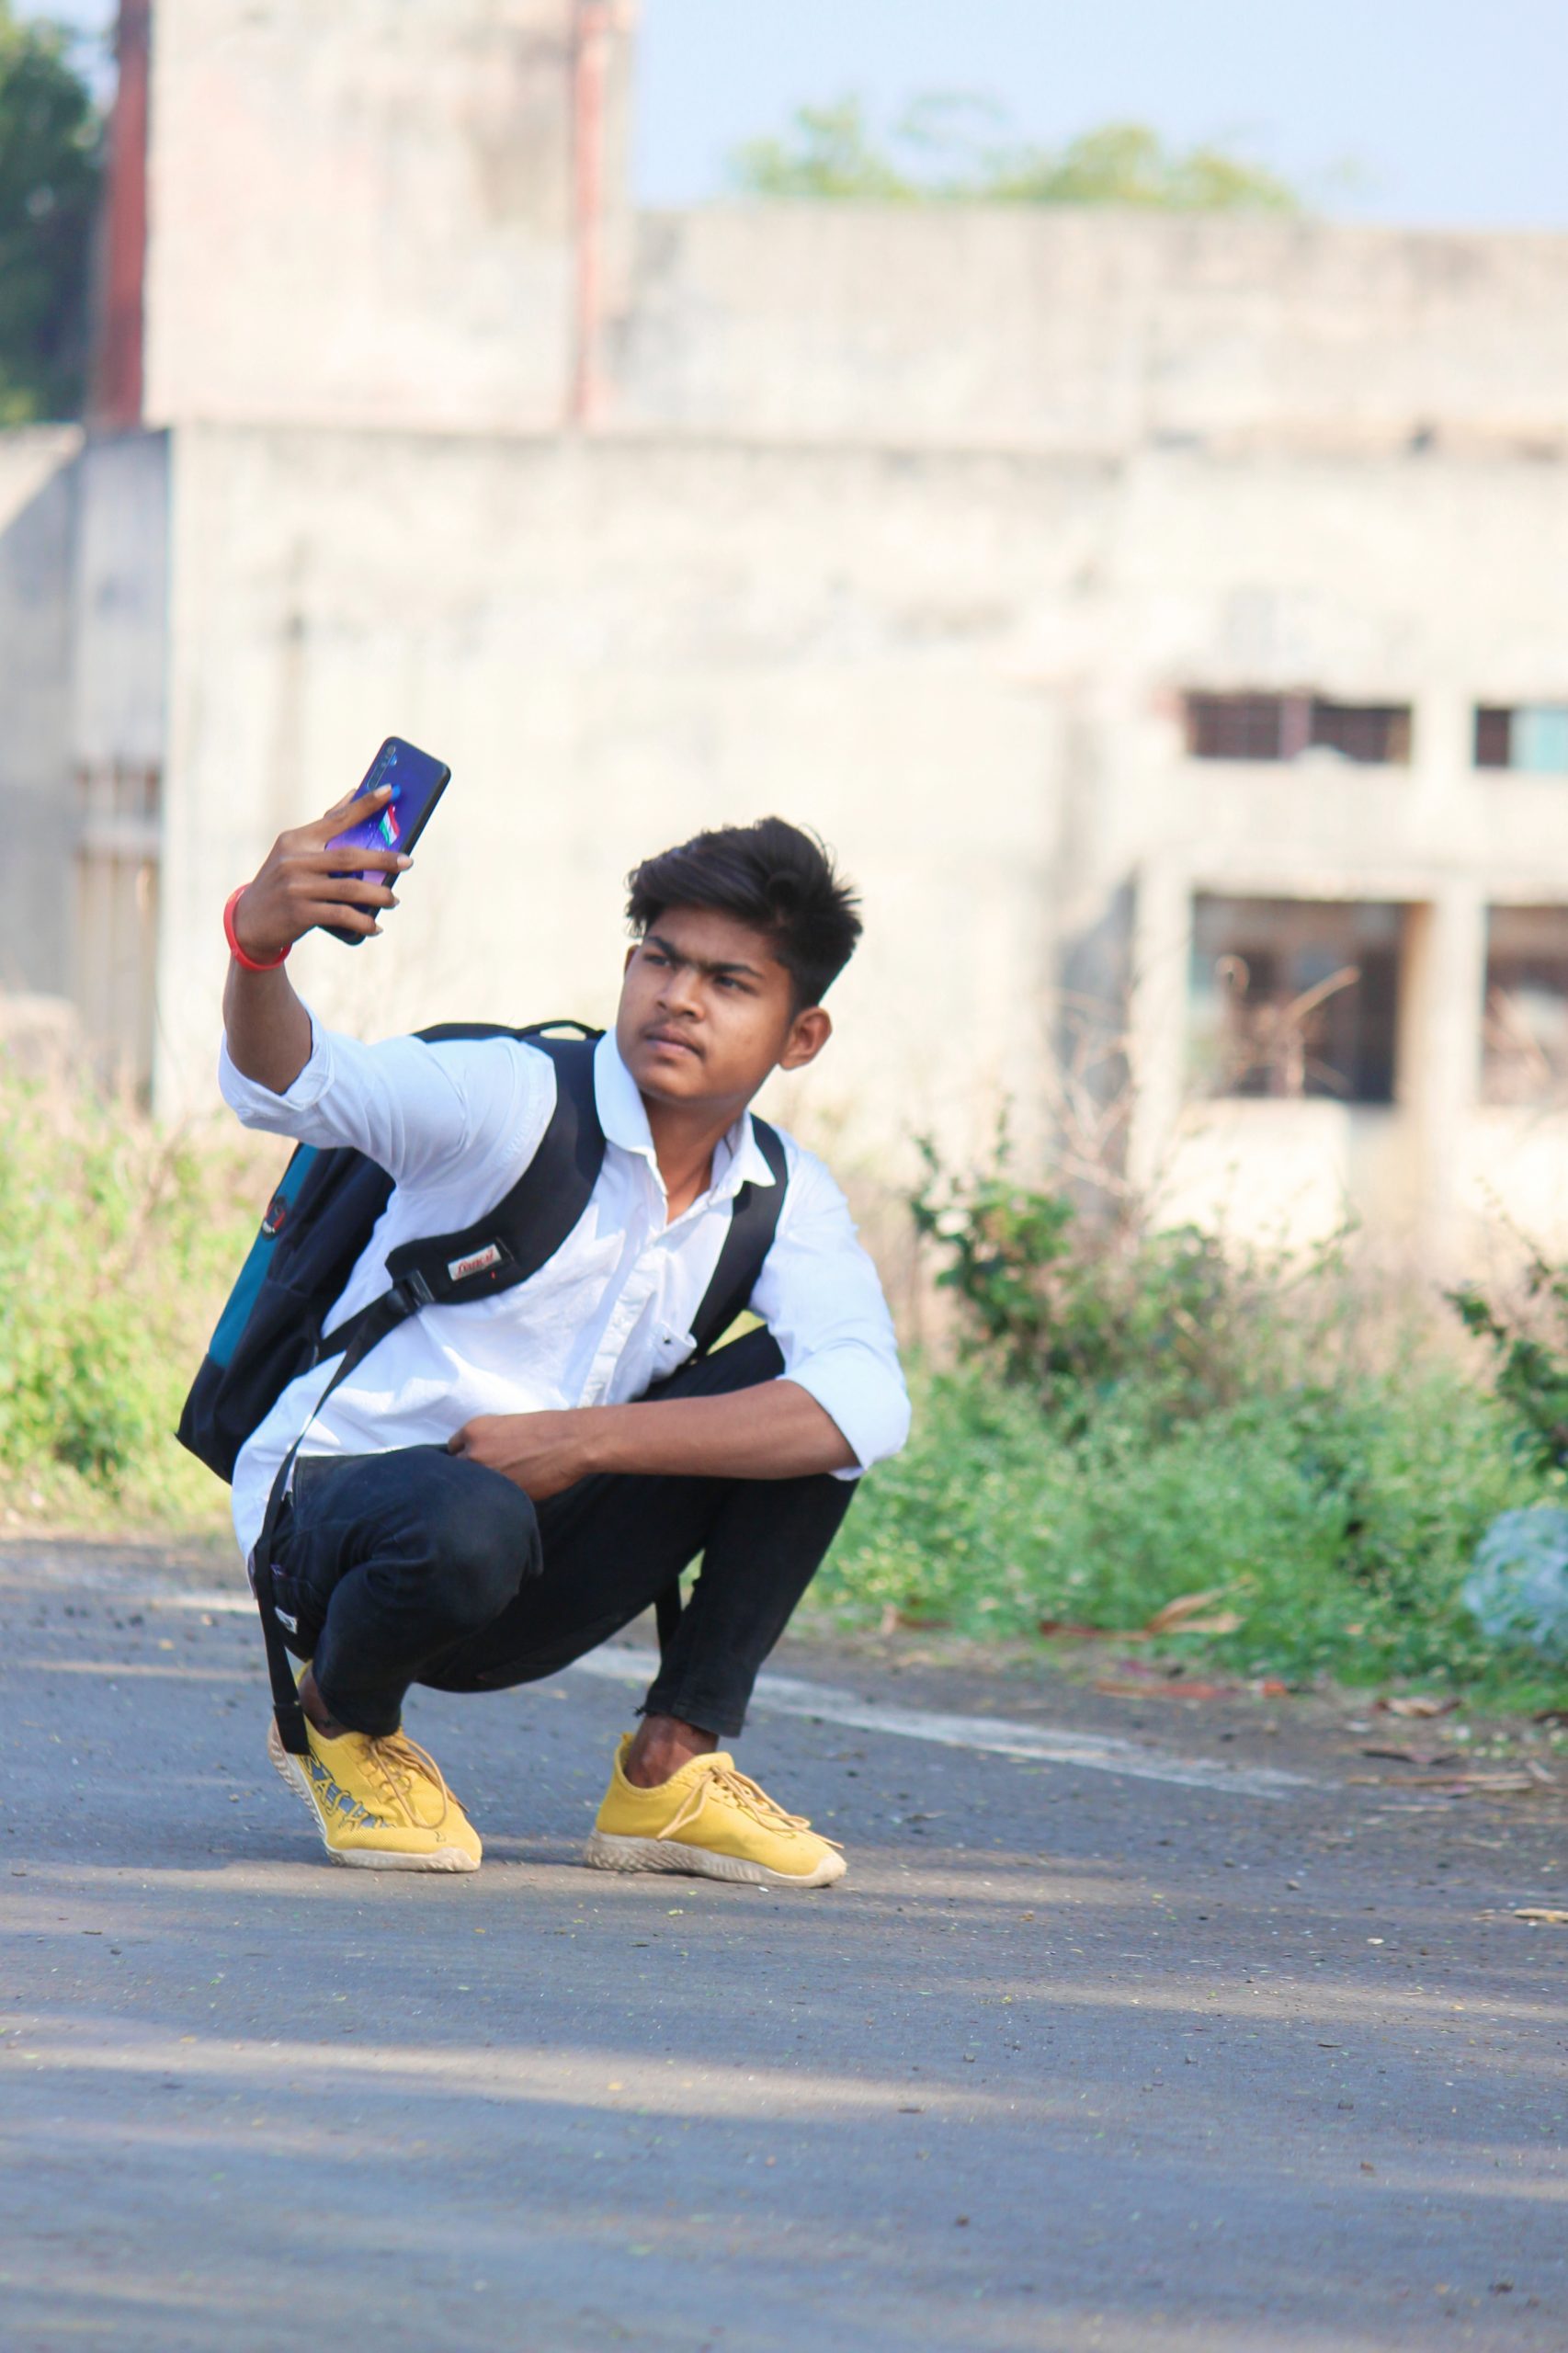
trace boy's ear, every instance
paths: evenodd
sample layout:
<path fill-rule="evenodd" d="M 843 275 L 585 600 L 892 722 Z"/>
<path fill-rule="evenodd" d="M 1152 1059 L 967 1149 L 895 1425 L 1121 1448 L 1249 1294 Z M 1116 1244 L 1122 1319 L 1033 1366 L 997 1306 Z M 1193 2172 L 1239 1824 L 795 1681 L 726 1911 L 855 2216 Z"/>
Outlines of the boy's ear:
<path fill-rule="evenodd" d="M 783 1051 L 777 1066 L 788 1072 L 801 1068 L 816 1059 L 833 1035 L 833 1026 L 830 1015 L 820 1006 L 807 1008 L 795 1017 Z"/>

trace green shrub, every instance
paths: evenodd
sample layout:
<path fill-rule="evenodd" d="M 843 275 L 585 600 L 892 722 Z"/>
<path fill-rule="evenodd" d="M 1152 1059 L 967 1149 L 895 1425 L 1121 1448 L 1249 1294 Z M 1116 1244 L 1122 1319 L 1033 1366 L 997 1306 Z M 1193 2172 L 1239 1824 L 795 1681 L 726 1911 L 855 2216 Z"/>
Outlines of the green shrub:
<path fill-rule="evenodd" d="M 1568 1471 L 1568 1268 L 1552 1266 L 1536 1252 L 1528 1266 L 1521 1298 L 1489 1297 L 1474 1285 L 1456 1290 L 1448 1295 L 1468 1330 L 1489 1344 L 1494 1359 L 1496 1392 L 1515 1418 L 1514 1444 L 1519 1454 L 1543 1471 Z"/>
<path fill-rule="evenodd" d="M 1465 1679 L 1489 1673 L 1495 1662 L 1457 1597 L 1475 1544 L 1496 1512 L 1538 1496 L 1538 1482 L 1510 1458 L 1500 1409 L 1455 1373 L 1440 1368 L 1403 1384 L 1369 1377 L 1336 1388 L 1249 1397 L 1153 1438 L 1142 1401 L 1125 1394 L 1075 1430 L 1043 1414 L 1029 1392 L 974 1366 L 917 1378 L 915 1432 L 905 1454 L 872 1473 L 813 1589 L 819 1603 L 853 1623 L 872 1624 L 888 1609 L 970 1634 L 1031 1635 L 1045 1622 L 1132 1632 L 1179 1595 L 1218 1591 L 1240 1624 L 1223 1636 L 1171 1637 L 1167 1648 L 1202 1648 L 1238 1671 L 1299 1677 L 1329 1672 L 1353 1682 L 1411 1674 Z"/>
<path fill-rule="evenodd" d="M 266 1182 L 254 1150 L 164 1133 L 127 1104 L 103 1099 L 85 1085 L 29 1083 L 0 1068 L 0 1491 L 11 1510 L 77 1511 L 96 1495 L 133 1509 L 202 1517 L 222 1509 L 222 1490 L 178 1449 L 171 1435 L 180 1402 L 245 1245 Z"/>
<path fill-rule="evenodd" d="M 1113 1188 L 1091 1199 L 1020 1181 L 1003 1136 L 991 1168 L 966 1179 L 946 1176 L 929 1149 L 914 1217 L 946 1261 L 937 1279 L 961 1301 L 963 1369 L 921 1377 L 915 1438 L 903 1457 L 874 1472 L 815 1588 L 820 1604 L 863 1623 L 891 1608 L 907 1619 L 1023 1636 L 1057 1624 L 1132 1633 L 1179 1596 L 1219 1594 L 1208 1631 L 1168 1637 L 1176 1648 L 1203 1647 L 1233 1668 L 1293 1677 L 1494 1677 L 1500 1663 L 1459 1601 L 1473 1551 L 1494 1516 L 1551 1489 L 1568 1409 L 1568 1356 L 1511 1351 L 1496 1397 L 1478 1389 L 1435 1343 L 1434 1327 L 1377 1326 L 1339 1240 L 1307 1256 L 1233 1250 L 1190 1226 L 1161 1231 Z M 1549 1296 L 1568 1324 L 1568 1277 Z M 1523 1414 L 1529 1444 L 1510 1444 Z"/>
<path fill-rule="evenodd" d="M 1050 1417 L 1078 1430 L 1112 1404 L 1158 1430 L 1223 1409 L 1266 1386 L 1296 1381 L 1328 1351 L 1341 1351 L 1353 1322 L 1353 1293 L 1339 1262 L 1338 1241 L 1300 1257 L 1231 1247 L 1189 1224 L 1160 1229 L 1130 1197 L 1104 1195 L 1091 1207 L 1063 1188 L 1040 1189 L 1018 1179 L 1004 1128 L 990 1169 L 963 1178 L 944 1174 L 929 1143 L 922 1146 L 926 1176 L 910 1201 L 917 1231 L 946 1258 L 936 1281 L 962 1301 L 961 1349 L 1007 1380 L 1031 1386 Z"/>

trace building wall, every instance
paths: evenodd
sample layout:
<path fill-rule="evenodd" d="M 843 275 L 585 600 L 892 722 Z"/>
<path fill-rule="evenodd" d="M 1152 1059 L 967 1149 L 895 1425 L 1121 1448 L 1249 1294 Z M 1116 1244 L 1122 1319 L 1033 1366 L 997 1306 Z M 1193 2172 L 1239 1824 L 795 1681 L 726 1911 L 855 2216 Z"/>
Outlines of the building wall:
<path fill-rule="evenodd" d="M 83 450 L 73 577 L 72 752 L 74 764 L 95 768 L 119 764 L 161 769 L 165 756 L 168 588 L 168 442 L 165 434 L 138 432 L 90 438 Z"/>
<path fill-rule="evenodd" d="M 702 825 L 779 810 L 821 828 L 867 889 L 871 922 L 866 950 L 835 995 L 845 1028 L 812 1092 L 846 1108 L 879 1142 L 1028 1066 L 1039 1048 L 1053 839 L 1062 807 L 1062 722 L 1049 698 L 1008 659 L 1032 608 L 1050 614 L 1103 530 L 1100 469 L 623 445 L 205 431 L 177 437 L 168 904 L 162 977 L 165 1101 L 210 1089 L 223 953 L 213 911 L 280 827 L 327 803 L 360 774 L 383 733 L 403 731 L 450 761 L 455 779 L 411 876 L 394 938 L 356 952 L 312 939 L 294 967 L 324 1014 L 386 1029 L 418 1018 L 608 1012 L 624 947 L 622 878 L 639 857 Z"/>
<path fill-rule="evenodd" d="M 63 995 L 70 986 L 69 887 L 71 825 L 69 797 L 72 672 L 72 583 L 80 431 L 74 427 L 17 428 L 0 437 L 0 994 Z"/>
<path fill-rule="evenodd" d="M 613 9 L 601 197 L 590 202 L 574 0 L 448 0 L 438 12 L 380 0 L 158 0 L 153 52 L 146 414 L 170 434 L 166 768 L 157 969 L 158 1094 L 167 1108 L 210 1101 L 223 955 L 216 912 L 278 830 L 340 794 L 393 728 L 449 757 L 456 779 L 386 941 L 355 952 L 312 938 L 292 968 L 324 1015 L 374 1033 L 447 1015 L 607 1014 L 621 950 L 620 879 L 638 856 L 701 824 L 778 809 L 820 827 L 866 889 L 869 938 L 835 997 L 842 1034 L 799 1095 L 840 1153 L 897 1175 L 926 1127 L 956 1153 L 983 1149 L 1004 1101 L 1027 1142 L 1056 1118 L 1067 997 L 1102 1005 L 1131 1057 L 1133 1168 L 1171 1203 L 1321 1226 L 1349 1199 L 1431 1254 L 1461 1248 L 1486 1185 L 1552 1214 L 1562 1142 L 1550 1119 L 1475 1108 L 1487 905 L 1568 902 L 1567 780 L 1472 770 L 1472 703 L 1568 699 L 1568 238 L 1429 233 L 1097 210 L 738 205 L 631 219 L 624 173 L 631 8 Z M 1405 917 L 1397 1102 L 1194 1104 L 1187 1073 L 1192 901 L 1199 892 L 1395 902 Z M 1187 758 L 1182 694 L 1230 686 L 1415 706 L 1411 767 L 1355 770 L 1324 758 L 1246 768 Z M 100 633 L 80 597 L 74 721 L 85 742 L 158 731 L 159 632 Z M 115 723 L 95 733 L 99 681 L 114 680 Z M 164 596 L 151 536 L 138 594 Z"/>
<path fill-rule="evenodd" d="M 140 1089 L 149 1085 L 154 1055 L 154 1009 L 165 755 L 165 700 L 168 641 L 168 441 L 164 434 L 134 431 L 90 437 L 81 458 L 74 570 L 71 801 L 74 828 L 72 993 L 101 1073 Z"/>
<path fill-rule="evenodd" d="M 722 206 L 639 219 L 629 305 L 614 329 L 616 396 L 609 415 L 630 428 L 732 437 L 1073 453 L 1127 452 L 1151 442 L 1388 450 L 1416 438 L 1559 449 L 1568 438 L 1568 237 L 1409 232 L 1221 215 L 1170 215 L 1103 208 L 883 207 L 801 203 Z"/>
<path fill-rule="evenodd" d="M 1004 1099 L 1028 1138 L 1050 1121 L 1062 988 L 1133 980 L 1141 1168 L 1176 1200 L 1221 1199 L 1242 1138 L 1281 1165 L 1317 1222 L 1349 1196 L 1382 1222 L 1446 1231 L 1460 1219 L 1454 1143 L 1475 1124 L 1481 926 L 1487 901 L 1568 902 L 1568 781 L 1471 768 L 1471 703 L 1564 691 L 1551 621 L 1568 585 L 1568 476 L 1530 460 L 1143 454 L 1129 462 L 983 455 L 210 429 L 177 436 L 169 853 L 160 987 L 167 1104 L 209 1094 L 223 955 L 215 910 L 281 827 L 330 802 L 394 728 L 448 757 L 455 779 L 386 942 L 354 951 L 309 940 L 293 969 L 323 1017 L 380 1033 L 431 1017 L 608 1012 L 621 947 L 619 880 L 638 856 L 699 825 L 778 810 L 821 829 L 867 892 L 868 941 L 834 997 L 842 1032 L 801 1097 L 852 1156 L 907 1168 L 913 1131 L 931 1128 L 956 1152 L 982 1149 Z M 1389 1114 L 1290 1103 L 1193 1108 L 1185 1093 L 1189 904 L 1198 892 L 1393 901 L 1427 910 L 1425 962 L 1411 950 L 1408 1073 L 1442 1066 Z M 1349 699 L 1413 701 L 1415 754 L 1409 768 L 1208 766 L 1185 756 L 1180 689 L 1302 681 Z M 1274 1177 L 1238 1195 L 1261 1216 L 1283 1198 Z M 1507 1121 L 1486 1115 L 1494 1174 Z"/>
<path fill-rule="evenodd" d="M 530 431 L 558 422 L 565 410 L 572 366 L 572 0 L 443 0 L 437 8 L 343 0 L 327 11 L 307 0 L 158 0 L 154 15 L 146 415 L 154 424 L 214 419 L 500 432 Z M 608 91 L 612 166 L 623 134 L 626 51 L 616 42 Z"/>
<path fill-rule="evenodd" d="M 633 8 L 611 6 L 596 231 L 600 251 L 597 344 L 606 429 L 649 436 L 1065 454 L 1129 453 L 1151 441 L 1384 451 L 1423 439 L 1554 449 L 1568 440 L 1568 237 L 1394 231 L 1276 219 L 1080 208 L 737 204 L 632 217 L 627 178 Z M 576 184 L 575 0 L 444 0 L 438 11 L 379 0 L 156 0 L 153 28 L 146 414 L 152 423 L 235 422 L 496 433 L 547 431 L 569 412 L 579 250 L 590 219 Z"/>
<path fill-rule="evenodd" d="M 151 1080 L 167 615 L 166 441 L 153 433 L 88 436 L 73 427 L 25 430 L 0 437 L 0 1029 L 12 1042 L 34 1030 L 56 1040 L 85 1035 L 105 1074 L 142 1086 Z"/>
<path fill-rule="evenodd" d="M 1562 1109 L 1483 1110 L 1478 1101 L 1487 905 L 1568 904 L 1568 778 L 1480 770 L 1471 764 L 1474 705 L 1568 698 L 1568 643 L 1553 622 L 1568 586 L 1568 471 L 1549 460 L 1420 453 L 1346 460 L 1275 451 L 1221 460 L 1192 452 L 1147 455 L 1133 464 L 1105 595 L 1107 733 L 1099 870 L 1102 887 L 1129 869 L 1137 876 L 1131 973 L 1138 1086 L 1133 1166 L 1171 1210 L 1258 1233 L 1326 1232 L 1353 1211 L 1392 1243 L 1453 1264 L 1473 1252 L 1478 1228 L 1507 1209 L 1544 1239 L 1568 1239 L 1568 1201 L 1541 1178 L 1568 1151 Z M 1385 902 L 1408 908 L 1398 1102 L 1388 1108 L 1316 1102 L 1195 1101 L 1187 1056 L 1192 901 L 1196 894 Z M 1286 689 L 1305 684 L 1345 702 L 1408 702 L 1415 710 L 1411 765 L 1378 768 L 1312 755 L 1290 764 L 1208 763 L 1186 757 L 1179 699 L 1182 688 Z"/>

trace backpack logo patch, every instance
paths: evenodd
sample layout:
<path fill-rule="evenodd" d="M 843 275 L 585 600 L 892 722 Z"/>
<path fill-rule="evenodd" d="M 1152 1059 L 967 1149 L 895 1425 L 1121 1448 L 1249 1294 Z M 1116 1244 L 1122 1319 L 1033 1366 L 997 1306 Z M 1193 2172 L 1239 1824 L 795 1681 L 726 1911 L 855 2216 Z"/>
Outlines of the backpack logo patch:
<path fill-rule="evenodd" d="M 455 1283 L 469 1276 L 498 1266 L 502 1260 L 503 1254 L 499 1245 L 492 1243 L 474 1254 L 448 1263 L 447 1272 L 449 1279 Z"/>

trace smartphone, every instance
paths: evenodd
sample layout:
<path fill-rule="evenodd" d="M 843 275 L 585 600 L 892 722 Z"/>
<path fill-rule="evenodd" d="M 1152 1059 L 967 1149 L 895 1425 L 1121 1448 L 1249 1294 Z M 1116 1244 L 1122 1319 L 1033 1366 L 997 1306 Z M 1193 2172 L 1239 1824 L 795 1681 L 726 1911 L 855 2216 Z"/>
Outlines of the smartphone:
<path fill-rule="evenodd" d="M 392 795 L 381 810 L 363 818 L 329 840 L 328 848 L 413 851 L 450 778 L 450 768 L 405 740 L 390 735 L 380 748 L 357 793 L 356 800 L 390 784 Z M 319 926 L 347 945 L 358 946 L 367 935 L 328 925 Z M 393 874 L 378 871 L 369 874 L 349 865 L 336 871 L 388 883 L 396 881 Z"/>

